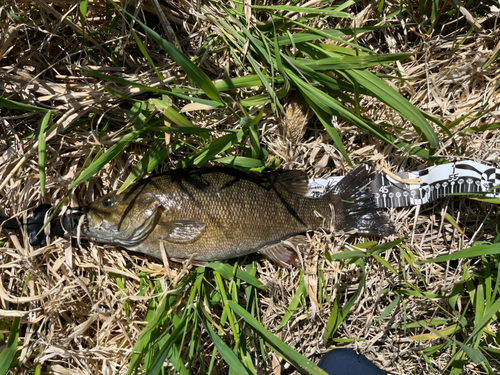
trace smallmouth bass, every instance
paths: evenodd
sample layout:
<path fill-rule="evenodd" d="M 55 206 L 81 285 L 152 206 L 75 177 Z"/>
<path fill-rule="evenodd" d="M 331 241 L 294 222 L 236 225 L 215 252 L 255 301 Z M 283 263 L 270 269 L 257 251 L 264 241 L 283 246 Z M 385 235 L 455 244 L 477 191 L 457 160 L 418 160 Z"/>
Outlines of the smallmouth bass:
<path fill-rule="evenodd" d="M 377 207 L 369 187 L 374 173 L 372 165 L 364 164 L 355 169 L 320 198 L 307 197 L 308 181 L 306 172 L 285 170 L 248 174 L 231 168 L 204 168 L 172 171 L 140 181 L 120 194 L 111 193 L 83 208 L 85 219 L 81 229 L 81 236 L 95 241 L 122 246 L 126 249 L 161 258 L 161 243 L 169 259 L 189 259 L 202 262 L 227 259 L 258 252 L 286 266 L 295 263 L 295 253 L 287 240 L 292 239 L 292 243 L 299 244 L 304 241 L 303 233 L 321 228 L 334 231 L 349 231 L 356 230 L 358 234 L 383 236 L 393 234 L 393 228 L 387 215 Z"/>

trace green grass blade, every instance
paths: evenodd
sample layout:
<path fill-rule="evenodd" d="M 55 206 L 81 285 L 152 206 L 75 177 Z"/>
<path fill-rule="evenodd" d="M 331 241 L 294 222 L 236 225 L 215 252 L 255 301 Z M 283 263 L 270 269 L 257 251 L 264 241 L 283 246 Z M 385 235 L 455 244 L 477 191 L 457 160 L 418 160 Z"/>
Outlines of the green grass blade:
<path fill-rule="evenodd" d="M 414 296 L 419 297 L 423 297 L 431 299 L 438 299 L 447 298 L 447 296 L 430 293 L 417 290 L 408 290 L 398 289 L 394 291 L 401 295 Z"/>
<path fill-rule="evenodd" d="M 263 106 L 273 101 L 269 94 L 263 94 L 261 95 L 255 95 L 251 97 L 240 100 L 240 104 L 244 107 L 249 108 L 247 107 L 259 106 Z"/>
<path fill-rule="evenodd" d="M 75 187 L 81 183 L 88 180 L 103 168 L 106 164 L 112 160 L 119 154 L 131 143 L 137 139 L 142 135 L 149 131 L 147 128 L 132 132 L 123 137 L 123 138 L 112 146 L 101 156 L 85 169 L 74 182 L 70 185 L 69 190 L 73 189 Z"/>
<path fill-rule="evenodd" d="M 268 11 L 277 10 L 295 12 L 306 14 L 324 15 L 332 17 L 345 18 L 351 16 L 347 13 L 339 11 L 335 8 L 324 8 L 320 9 L 316 8 L 312 8 L 297 6 L 279 5 L 273 6 L 269 6 L 251 5 L 252 8 Z"/>
<path fill-rule="evenodd" d="M 137 87 L 146 91 L 171 96 L 208 105 L 215 108 L 221 108 L 226 106 L 224 104 L 217 101 L 202 99 L 166 90 L 154 88 L 149 86 L 132 81 L 127 80 L 119 77 L 104 74 L 94 70 L 83 67 L 79 67 L 77 68 L 92 75 L 104 81 L 107 81 L 127 86 Z"/>
<path fill-rule="evenodd" d="M 119 9 L 137 22 L 155 41 L 165 52 L 169 54 L 172 59 L 186 72 L 187 76 L 197 84 L 209 98 L 221 103 L 223 102 L 220 94 L 210 78 L 185 55 L 172 44 L 164 39 L 157 33 L 124 9 L 110 0 L 109 1 L 112 5 Z"/>
<path fill-rule="evenodd" d="M 6 375 L 8 372 L 11 365 L 16 359 L 17 348 L 18 344 L 20 327 L 20 317 L 14 317 L 10 330 L 7 344 L 4 349 L 0 353 L 0 375 Z"/>
<path fill-rule="evenodd" d="M 488 255 L 495 255 L 500 254 L 500 244 L 493 244 L 489 245 L 481 245 L 473 246 L 469 248 L 450 254 L 427 260 L 419 262 L 417 262 L 418 264 L 431 263 L 435 263 L 447 261 L 452 260 L 463 259 Z"/>
<path fill-rule="evenodd" d="M 158 111 L 162 112 L 165 117 L 171 122 L 181 127 L 187 128 L 200 129 L 193 124 L 188 118 L 177 111 L 173 107 L 172 103 L 167 100 L 161 99 L 150 99 L 150 103 L 156 107 Z M 207 139 L 211 138 L 207 134 L 201 134 L 206 132 L 201 130 L 199 133 L 191 133 L 194 134 L 200 134 L 200 137 Z M 171 131 L 176 131 L 175 129 Z"/>
<path fill-rule="evenodd" d="M 484 308 L 486 308 L 487 309 L 491 307 L 492 302 L 492 296 L 494 293 L 492 287 L 492 269 L 487 261 L 486 262 L 484 257 L 483 259 L 484 271 L 484 287 L 485 303 Z M 495 299 L 494 295 L 493 299 Z"/>
<path fill-rule="evenodd" d="M 259 58 L 268 63 L 271 63 L 272 59 L 271 55 L 266 47 L 264 42 L 255 38 L 247 29 L 246 26 L 225 7 L 223 8 L 231 18 L 236 25 L 239 29 L 238 31 L 234 30 L 233 35 L 237 36 L 238 39 L 243 42 L 240 47 L 243 52 L 243 43 L 250 42 L 251 48 L 257 55 Z M 249 53 L 246 57 L 250 57 L 252 55 Z"/>
<path fill-rule="evenodd" d="M 239 326 L 235 325 L 235 322 L 238 321 L 227 304 L 228 299 L 222 279 L 220 274 L 215 270 L 214 274 L 217 287 L 216 289 L 218 293 L 220 293 L 224 310 L 225 310 L 226 316 L 229 321 L 230 326 L 232 330 L 233 336 L 236 342 L 237 346 L 239 342 Z M 221 319 L 221 328 L 225 323 L 225 318 L 224 315 Z"/>
<path fill-rule="evenodd" d="M 160 99 L 150 99 L 150 103 L 154 105 L 160 111 L 165 115 L 169 121 L 181 127 L 188 127 L 197 128 L 189 119 L 180 113 L 175 110 L 170 102 Z"/>
<path fill-rule="evenodd" d="M 285 69 L 289 77 L 301 91 L 305 97 L 310 99 L 309 105 L 313 104 L 328 114 L 333 115 L 337 115 L 356 125 L 361 125 L 361 119 L 352 113 L 339 102 L 327 94 L 305 82 L 289 69 Z M 363 122 L 362 126 L 366 129 L 366 124 Z M 388 138 L 386 143 L 392 143 Z"/>
<path fill-rule="evenodd" d="M 295 366 L 308 372 L 313 375 L 327 375 L 327 373 L 318 367 L 307 358 L 296 352 L 277 337 L 267 330 L 264 326 L 242 307 L 234 301 L 228 301 L 228 304 L 235 313 L 240 316 L 262 336 L 268 344 L 274 348 L 278 353 Z"/>
<path fill-rule="evenodd" d="M 147 60 L 156 73 L 158 77 L 159 77 L 161 81 L 165 80 L 165 79 L 161 73 L 159 72 L 149 54 L 141 41 L 137 35 L 137 33 L 132 29 L 130 29 L 131 32 L 140 50 L 143 55 Z"/>
<path fill-rule="evenodd" d="M 237 374 L 251 374 L 240 361 L 236 355 L 212 329 L 207 323 L 205 326 L 209 334 L 217 349 L 223 358 L 232 370 Z"/>
<path fill-rule="evenodd" d="M 485 70 L 492 64 L 500 57 L 500 49 L 496 48 L 496 51 L 492 57 L 483 65 L 482 69 Z"/>
<path fill-rule="evenodd" d="M 473 348 L 459 341 L 452 338 L 451 338 L 455 344 L 457 344 L 463 351 L 474 363 L 478 364 L 483 362 L 486 363 L 488 362 L 486 358 L 484 356 L 480 351 L 480 350 Z M 447 340 L 451 339 L 450 338 L 439 331 L 430 327 L 426 327 L 437 336 Z"/>
<path fill-rule="evenodd" d="M 43 108 L 26 104 L 20 103 L 4 98 L 0 96 L 0 108 L 6 108 L 19 110 L 26 111 L 26 112 L 33 111 L 47 112 L 50 110 Z"/>
<path fill-rule="evenodd" d="M 500 128 L 500 123 L 496 122 L 496 123 L 481 125 L 473 127 L 462 129 L 464 130 L 460 130 L 464 132 L 476 133 L 485 131 L 490 130 L 495 130 Z"/>
<path fill-rule="evenodd" d="M 161 374 L 164 364 L 166 358 L 168 358 L 175 367 L 177 371 L 182 371 L 181 369 L 183 366 L 185 371 L 185 368 L 182 359 L 178 355 L 177 350 L 171 350 L 176 341 L 180 339 L 182 335 L 187 329 L 188 323 L 189 321 L 188 316 L 185 316 L 177 326 L 173 333 L 169 336 L 167 340 L 163 345 L 161 349 L 155 357 L 155 359 L 152 364 L 149 368 L 146 374 L 149 375 L 154 375 Z"/>
<path fill-rule="evenodd" d="M 266 75 L 259 76 L 251 74 L 247 76 L 241 77 L 232 78 L 214 82 L 216 88 L 220 91 L 226 91 L 235 90 L 241 88 L 259 87 L 263 86 L 262 79 L 264 79 L 269 82 L 270 82 L 272 78 Z M 284 82 L 282 77 L 274 77 L 275 84 L 280 84 Z"/>
<path fill-rule="evenodd" d="M 354 251 L 344 251 L 334 254 L 330 254 L 331 260 L 335 260 L 338 261 L 340 260 L 355 259 L 367 257 L 367 253 L 363 251 L 356 250 Z"/>
<path fill-rule="evenodd" d="M 479 332 L 483 330 L 486 325 L 490 323 L 494 317 L 500 310 L 500 298 L 495 301 L 495 302 L 490 308 L 485 311 L 481 319 L 475 324 L 474 329 L 470 335 L 468 340 L 466 341 L 468 342 L 477 335 L 478 335 Z"/>
<path fill-rule="evenodd" d="M 46 170 L 46 152 L 45 131 L 46 127 L 50 119 L 51 113 L 49 110 L 44 116 L 41 121 L 39 125 L 38 145 L 39 163 L 39 173 L 41 193 L 43 197 L 45 194 Z"/>
<path fill-rule="evenodd" d="M 353 262 L 360 266 L 362 273 L 361 279 L 358 285 L 358 287 L 355 293 L 342 308 L 338 307 L 338 313 L 334 318 L 334 323 L 329 327 L 328 334 L 325 330 L 324 340 L 325 344 L 328 338 L 335 334 L 338 328 L 345 318 L 346 318 L 354 304 L 363 290 L 366 279 L 365 268 L 365 263 L 360 259 Z"/>
<path fill-rule="evenodd" d="M 285 76 L 284 65 L 283 67 L 281 52 L 278 44 L 276 31 L 274 28 L 273 33 L 273 41 L 272 39 L 273 46 L 275 53 L 275 60 L 276 66 L 278 70 L 282 76 Z M 273 21 L 275 19 L 271 18 L 272 22 Z M 273 29 L 274 27 L 274 21 L 273 23 Z"/>
<path fill-rule="evenodd" d="M 165 139 L 156 139 L 148 150 L 130 173 L 126 180 L 123 184 L 118 191 L 118 195 L 122 192 L 132 183 L 137 179 L 143 178 L 147 174 L 151 172 L 156 166 L 169 156 L 170 151 L 174 151 L 174 149 L 170 150 L 165 145 Z"/>
<path fill-rule="evenodd" d="M 278 331 L 284 327 L 292 316 L 294 310 L 298 308 L 300 301 L 301 297 L 306 294 L 306 290 L 304 281 L 303 276 L 301 276 L 300 281 L 299 287 L 295 293 L 294 297 L 293 297 L 292 301 L 288 307 L 286 312 L 281 323 L 277 329 L 277 331 Z"/>
<path fill-rule="evenodd" d="M 149 323 L 141 333 L 134 346 L 131 357 L 129 369 L 126 374 L 129 375 L 133 374 L 139 368 L 144 355 L 148 350 L 148 348 L 152 348 L 155 344 L 153 337 L 157 336 L 158 331 L 162 330 L 162 322 L 168 311 L 188 284 L 192 282 L 194 278 L 198 275 L 198 270 L 197 270 L 189 275 L 179 284 L 177 288 L 172 291 L 163 299 L 159 306 L 156 299 L 152 299 L 148 306 L 148 311 L 145 320 Z"/>
<path fill-rule="evenodd" d="M 248 135 L 250 139 L 251 153 L 251 157 L 255 159 L 259 159 L 261 158 L 262 150 L 260 144 L 260 139 L 257 125 L 253 125 L 249 127 L 248 131 Z"/>
<path fill-rule="evenodd" d="M 403 279 L 405 278 L 401 277 L 394 267 L 388 261 L 382 257 L 378 255 L 373 255 L 373 257 L 385 267 L 391 271 L 394 275 Z"/>
<path fill-rule="evenodd" d="M 350 29 L 339 29 L 323 30 L 319 31 L 314 29 L 315 33 L 298 33 L 292 35 L 294 44 L 296 44 L 323 39 L 337 39 L 346 36 L 353 36 L 362 33 L 367 33 L 384 29 L 394 26 L 388 25 L 384 25 L 382 26 L 373 26 L 356 28 L 356 30 Z M 278 42 L 280 46 L 287 45 L 292 43 L 288 34 L 277 38 Z M 369 53 L 373 53 L 371 50 L 365 50 Z M 311 29 L 309 26 L 307 29 Z M 300 27 L 300 23 L 298 23 Z"/>
<path fill-rule="evenodd" d="M 233 268 L 229 264 L 216 262 L 210 262 L 206 267 L 218 272 L 224 278 L 228 280 L 233 280 Z M 261 281 L 254 276 L 247 272 L 241 269 L 237 268 L 235 276 L 240 279 L 257 288 L 263 290 L 267 290 L 267 288 L 263 285 Z"/>
<path fill-rule="evenodd" d="M 261 72 L 259 67 L 256 61 L 252 58 L 250 54 L 246 57 L 251 64 L 254 70 L 257 74 L 261 80 L 262 83 L 266 89 L 268 93 L 273 100 L 273 103 L 277 106 L 284 112 L 284 110 L 281 105 L 275 91 L 267 80 L 262 72 Z"/>
<path fill-rule="evenodd" d="M 380 321 L 387 317 L 388 315 L 392 313 L 392 312 L 396 307 L 399 303 L 401 299 L 402 298 L 398 295 L 384 310 L 377 319 L 377 321 Z"/>
<path fill-rule="evenodd" d="M 211 129 L 194 127 L 190 127 L 158 126 L 151 126 L 147 128 L 152 131 L 159 131 L 171 134 L 178 133 L 190 134 L 194 134 L 200 136 L 205 136 L 208 140 L 211 137 L 206 134 L 210 133 L 215 132 L 221 132 L 235 134 L 239 131 L 238 130 L 230 129 Z"/>
<path fill-rule="evenodd" d="M 208 161 L 214 159 L 218 155 L 234 145 L 241 140 L 244 135 L 244 131 L 240 130 L 236 133 L 226 135 L 216 139 L 213 141 L 196 155 L 188 158 L 180 162 L 180 165 L 184 168 L 191 166 L 197 166 L 202 165 Z"/>
<path fill-rule="evenodd" d="M 326 347 L 328 343 L 329 338 L 330 338 L 338 326 L 337 322 L 339 318 L 340 298 L 341 298 L 340 294 L 337 294 L 337 296 L 333 303 L 333 307 L 331 311 L 330 316 L 326 325 L 325 330 L 323 334 L 323 345 Z"/>
<path fill-rule="evenodd" d="M 500 198 L 489 198 L 491 197 L 479 198 L 474 197 L 469 199 L 473 200 L 493 204 L 500 204 Z"/>
<path fill-rule="evenodd" d="M 372 73 L 364 70 L 347 70 L 338 73 L 344 74 L 367 89 L 379 100 L 387 105 L 402 116 L 410 121 L 414 126 L 417 132 L 422 138 L 428 142 L 431 149 L 437 149 L 439 146 L 439 140 L 433 129 L 419 110 L 400 94 L 382 80 L 377 77 Z"/>
<path fill-rule="evenodd" d="M 500 273 L 496 273 L 495 282 L 495 286 L 493 292 L 490 297 L 490 301 L 487 308 L 489 308 L 491 305 L 491 301 L 495 300 L 498 293 L 500 289 Z"/>
<path fill-rule="evenodd" d="M 316 71 L 346 70 L 359 69 L 363 69 L 409 58 L 413 54 L 409 53 L 401 53 L 399 54 L 371 55 L 351 56 L 344 56 L 336 58 L 328 58 L 316 60 L 299 58 L 295 60 Z"/>
<path fill-rule="evenodd" d="M 259 168 L 267 166 L 263 161 L 251 158 L 238 156 L 228 156 L 225 157 L 214 159 L 216 162 L 231 166 L 239 167 L 244 168 Z"/>
<path fill-rule="evenodd" d="M 301 73 L 298 75 L 303 75 L 308 80 L 312 80 L 316 82 L 324 88 L 328 92 L 338 99 L 340 99 L 347 103 L 355 104 L 355 101 L 345 92 L 356 92 L 355 87 L 351 83 L 331 77 L 329 75 L 316 71 L 296 60 L 290 65 L 293 65 L 294 69 Z M 363 88 L 359 88 L 359 92 L 369 96 L 369 92 Z"/>
<path fill-rule="evenodd" d="M 229 12 L 228 13 L 244 35 L 246 37 L 242 40 L 249 39 L 252 50 L 264 61 L 271 67 L 271 70 L 273 70 L 275 65 L 274 59 L 271 55 L 269 47 L 267 44 L 255 38 L 238 19 Z M 274 88 L 270 84 L 260 69 L 261 69 L 250 52 L 246 56 L 247 59 L 251 64 L 254 71 L 259 77 L 262 83 L 273 100 L 274 105 L 277 106 L 284 114 L 284 110 L 278 99 L 279 99 Z"/>
<path fill-rule="evenodd" d="M 378 255 L 398 245 L 404 241 L 407 237 L 407 235 L 403 237 L 403 238 L 388 242 L 380 244 L 375 245 L 371 247 L 368 253 L 368 255 Z"/>
<path fill-rule="evenodd" d="M 86 23 L 86 19 L 88 7 L 88 0 L 80 0 L 79 14 L 81 25 L 82 30 L 82 34 L 84 41 L 85 44 L 87 44 L 85 33 Z"/>
<path fill-rule="evenodd" d="M 465 353 L 473 362 L 477 364 L 482 363 L 489 365 L 489 364 L 486 358 L 481 352 L 479 349 L 473 348 L 460 342 L 460 341 L 456 340 L 455 342 Z"/>
<path fill-rule="evenodd" d="M 29 23 L 27 22 L 31 19 L 27 17 L 23 17 L 15 13 L 10 9 L 7 10 L 7 11 L 11 16 L 14 19 L 18 22 L 21 23 Z"/>
<path fill-rule="evenodd" d="M 473 301 L 474 312 L 475 314 L 474 319 L 474 323 L 477 324 L 481 319 L 484 315 L 485 307 L 485 299 L 486 299 L 484 294 L 485 292 L 483 283 L 478 283 L 474 286 L 476 286 L 475 291 L 474 290 L 475 297 Z M 469 292 L 472 299 L 474 296 Z"/>
<path fill-rule="evenodd" d="M 133 125 L 134 130 L 139 130 L 148 124 L 152 119 L 154 115 L 154 111 L 150 107 L 147 102 L 140 101 L 135 103 L 129 111 L 128 115 L 129 123 Z"/>
<path fill-rule="evenodd" d="M 325 128 L 328 133 L 332 138 L 337 147 L 344 157 L 347 162 L 352 166 L 354 166 L 350 159 L 348 154 L 344 146 L 341 138 L 337 131 L 331 122 L 331 117 L 324 111 L 316 105 L 314 100 L 310 95 L 305 95 L 305 99 L 316 115 Z"/>
<path fill-rule="evenodd" d="M 345 113 L 349 113 L 349 117 L 356 116 L 334 99 L 329 96 L 318 89 L 306 83 L 296 75 L 287 69 L 287 73 L 292 81 L 294 82 L 301 91 L 310 107 L 312 108 L 332 138 L 346 160 L 352 165 L 352 164 L 345 148 L 339 134 L 333 126 L 329 117 L 328 114 L 332 115 L 334 112 L 333 108 L 337 108 Z"/>
<path fill-rule="evenodd" d="M 311 44 L 313 43 L 307 43 L 307 45 L 315 48 L 319 50 L 324 53 L 327 52 L 334 52 L 336 56 L 371 56 L 372 54 L 365 52 L 361 51 L 357 51 L 353 49 L 336 45 L 324 44 L 318 43 Z M 380 55 L 383 56 L 385 55 Z"/>

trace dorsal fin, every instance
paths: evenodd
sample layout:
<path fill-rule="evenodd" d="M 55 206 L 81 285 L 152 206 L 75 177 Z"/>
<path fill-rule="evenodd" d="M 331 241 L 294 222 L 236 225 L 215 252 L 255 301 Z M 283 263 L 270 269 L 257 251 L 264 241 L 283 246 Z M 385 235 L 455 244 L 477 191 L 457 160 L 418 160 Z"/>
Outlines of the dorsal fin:
<path fill-rule="evenodd" d="M 297 170 L 280 170 L 275 172 L 277 181 L 285 188 L 289 191 L 293 193 L 305 196 L 308 192 L 308 179 L 307 175 L 305 171 Z"/>

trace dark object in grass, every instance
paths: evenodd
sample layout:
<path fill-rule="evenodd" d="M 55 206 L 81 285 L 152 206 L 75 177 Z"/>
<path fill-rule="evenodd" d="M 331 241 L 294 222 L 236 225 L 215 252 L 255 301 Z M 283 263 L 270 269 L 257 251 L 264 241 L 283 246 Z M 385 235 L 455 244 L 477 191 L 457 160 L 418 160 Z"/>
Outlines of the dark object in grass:
<path fill-rule="evenodd" d="M 318 366 L 330 375 L 385 375 L 387 374 L 370 361 L 363 355 L 356 353 L 354 350 L 346 348 L 341 348 L 332 350 L 324 355 L 324 357 L 319 361 Z"/>
<path fill-rule="evenodd" d="M 52 207 L 47 204 L 42 204 L 35 209 L 31 218 L 27 219 L 26 227 L 29 237 L 30 244 L 33 246 L 38 246 L 46 244 L 46 236 L 44 231 L 39 233 L 43 226 L 45 221 L 48 216 L 48 212 Z M 78 221 L 75 217 L 68 215 L 56 218 L 50 223 L 50 231 L 51 235 L 59 236 L 63 236 L 69 232 L 74 231 L 77 226 Z M 14 230 L 19 229 L 23 224 L 22 219 L 4 217 L 0 216 L 0 226 L 4 229 L 10 229 Z M 69 208 L 70 212 L 74 213 L 79 211 L 79 209 L 73 209 Z"/>
<path fill-rule="evenodd" d="M 83 208 L 85 221 L 81 228 L 81 237 L 100 242 L 118 245 L 130 250 L 161 258 L 163 247 L 169 259 L 188 259 L 199 262 L 228 259 L 258 252 L 285 266 L 297 265 L 294 247 L 305 244 L 304 232 L 321 228 L 331 231 L 355 231 L 359 234 L 382 236 L 393 234 L 393 228 L 387 215 L 376 206 L 370 187 L 374 174 L 373 167 L 367 163 L 358 167 L 320 198 L 307 198 L 308 180 L 304 171 L 276 171 L 264 173 L 248 173 L 228 168 L 205 168 L 186 170 L 177 170 L 143 180 L 131 186 L 121 194 L 111 193 Z"/>

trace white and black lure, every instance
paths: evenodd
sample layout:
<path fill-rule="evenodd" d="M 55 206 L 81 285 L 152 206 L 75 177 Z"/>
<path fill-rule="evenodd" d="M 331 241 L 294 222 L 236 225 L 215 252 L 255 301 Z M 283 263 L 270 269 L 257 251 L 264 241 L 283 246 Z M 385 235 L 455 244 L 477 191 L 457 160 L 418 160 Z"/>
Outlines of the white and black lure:
<path fill-rule="evenodd" d="M 484 165 L 471 161 L 461 161 L 432 167 L 415 172 L 405 172 L 395 173 L 396 179 L 385 174 L 377 174 L 372 181 L 371 188 L 378 207 L 383 208 L 402 207 L 429 203 L 439 198 L 453 194 L 468 194 L 483 193 L 483 196 L 496 198 L 500 197 L 500 169 Z M 340 181 L 343 176 L 309 180 L 309 195 L 313 197 L 321 196 L 326 190 Z"/>

